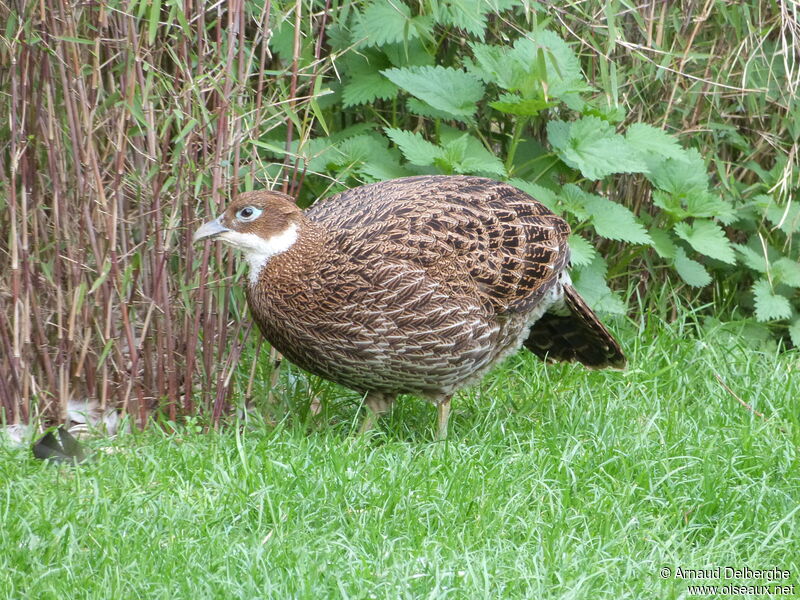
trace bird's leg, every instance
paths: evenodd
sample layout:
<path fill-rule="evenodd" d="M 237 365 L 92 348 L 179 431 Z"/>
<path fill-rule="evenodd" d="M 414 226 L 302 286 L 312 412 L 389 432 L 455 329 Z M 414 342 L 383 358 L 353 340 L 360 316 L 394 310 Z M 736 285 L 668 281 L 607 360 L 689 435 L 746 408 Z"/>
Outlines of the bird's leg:
<path fill-rule="evenodd" d="M 437 410 L 437 425 L 438 423 L 436 438 L 437 441 L 441 441 L 447 438 L 448 423 L 450 411 L 450 401 L 452 396 L 449 395 L 441 397 L 436 400 Z"/>
<path fill-rule="evenodd" d="M 378 418 L 389 410 L 395 398 L 379 392 L 368 392 L 365 401 L 367 412 L 360 429 L 361 434 L 365 433 L 373 429 L 377 423 Z"/>

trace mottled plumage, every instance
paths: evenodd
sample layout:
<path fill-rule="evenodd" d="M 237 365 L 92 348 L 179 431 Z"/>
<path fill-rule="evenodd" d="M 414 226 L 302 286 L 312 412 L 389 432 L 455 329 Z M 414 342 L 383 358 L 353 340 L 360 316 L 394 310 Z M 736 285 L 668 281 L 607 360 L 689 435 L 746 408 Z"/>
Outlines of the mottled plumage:
<path fill-rule="evenodd" d="M 316 203 L 303 214 L 287 196 L 273 192 L 253 192 L 241 195 L 218 220 L 205 226 L 219 229 L 198 231 L 197 238 L 218 235 L 245 250 L 253 269 L 247 295 L 251 311 L 264 336 L 292 362 L 312 373 L 367 394 L 368 403 L 377 412 L 385 410 L 400 392 L 425 396 L 440 405 L 440 430 L 446 426 L 446 405 L 454 391 L 479 377 L 523 343 L 539 356 L 560 360 L 579 360 L 593 367 L 620 366 L 625 362 L 618 345 L 572 287 L 566 269 L 569 263 L 568 224 L 540 203 L 511 185 L 477 177 L 447 176 L 421 176 L 383 182 L 352 189 Z M 249 207 L 259 214 L 248 223 L 236 217 Z M 251 240 L 259 248 L 247 254 Z"/>

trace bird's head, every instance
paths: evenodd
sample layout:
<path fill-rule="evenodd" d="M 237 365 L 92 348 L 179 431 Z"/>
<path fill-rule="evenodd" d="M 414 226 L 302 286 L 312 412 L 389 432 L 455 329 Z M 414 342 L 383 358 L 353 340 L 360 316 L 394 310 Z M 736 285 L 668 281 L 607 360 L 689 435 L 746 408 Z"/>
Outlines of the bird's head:
<path fill-rule="evenodd" d="M 270 258 L 286 251 L 296 242 L 303 217 L 302 212 L 295 204 L 291 197 L 277 192 L 267 191 L 255 191 L 239 195 L 217 219 L 207 222 L 197 229 L 193 237 L 194 242 L 206 239 L 216 239 L 242 251 L 250 267 L 250 281 L 255 284 L 262 269 Z"/>

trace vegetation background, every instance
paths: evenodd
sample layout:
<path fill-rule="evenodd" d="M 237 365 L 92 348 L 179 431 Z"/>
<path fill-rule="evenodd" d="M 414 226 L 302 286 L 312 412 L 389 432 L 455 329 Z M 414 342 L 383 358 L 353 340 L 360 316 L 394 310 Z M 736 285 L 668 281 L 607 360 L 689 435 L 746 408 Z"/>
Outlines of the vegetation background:
<path fill-rule="evenodd" d="M 43 465 L 26 448 L 0 443 L 0 598 L 602 598 L 638 600 L 720 596 L 724 584 L 800 587 L 800 378 L 798 374 L 798 133 L 798 4 L 792 1 L 596 0 L 561 2 L 451 0 L 127 1 L 0 2 L 0 418 L 8 427 L 93 417 L 112 426 L 119 411 L 132 433 L 88 441 L 93 458 L 79 467 Z M 373 436 L 356 436 L 358 395 L 283 366 L 278 379 L 258 334 L 251 330 L 240 286 L 241 267 L 222 245 L 191 246 L 191 232 L 241 190 L 270 187 L 294 193 L 304 206 L 345 186 L 418 172 L 477 173 L 514 182 L 571 221 L 576 283 L 619 336 L 630 362 L 626 372 L 590 372 L 574 365 L 549 365 L 521 352 L 455 399 L 449 440 L 431 444 L 434 408 L 414 398 L 400 401 Z M 790 576 L 691 581 L 675 578 L 676 568 L 785 568 Z"/>
<path fill-rule="evenodd" d="M 8 423 L 65 420 L 71 403 L 116 407 L 142 425 L 152 413 L 174 422 L 180 415 L 204 414 L 214 424 L 237 404 L 267 395 L 269 361 L 239 361 L 267 351 L 247 320 L 235 263 L 220 246 L 191 247 L 191 232 L 241 190 L 270 186 L 295 194 L 302 205 L 347 186 L 414 173 L 474 173 L 512 181 L 570 219 L 576 278 L 581 290 L 599 310 L 620 315 L 645 309 L 674 316 L 679 304 L 701 309 L 698 326 L 727 330 L 753 343 L 800 344 L 798 312 L 800 210 L 792 197 L 798 186 L 798 6 L 791 2 L 545 2 L 445 0 L 347 2 L 173 1 L 54 2 L 8 2 L 1 5 L 2 41 L 0 169 L 0 407 Z"/>

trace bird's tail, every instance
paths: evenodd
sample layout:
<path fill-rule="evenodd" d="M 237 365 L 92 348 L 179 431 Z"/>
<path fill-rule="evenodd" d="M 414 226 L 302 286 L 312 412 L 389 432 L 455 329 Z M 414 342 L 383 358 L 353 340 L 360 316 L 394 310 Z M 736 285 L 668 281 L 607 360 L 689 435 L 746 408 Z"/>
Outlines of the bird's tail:
<path fill-rule="evenodd" d="M 563 285 L 565 311 L 558 311 L 562 314 L 547 312 L 532 326 L 524 346 L 545 361 L 578 361 L 591 368 L 625 368 L 626 360 L 620 345 L 578 293 L 570 284 Z"/>

